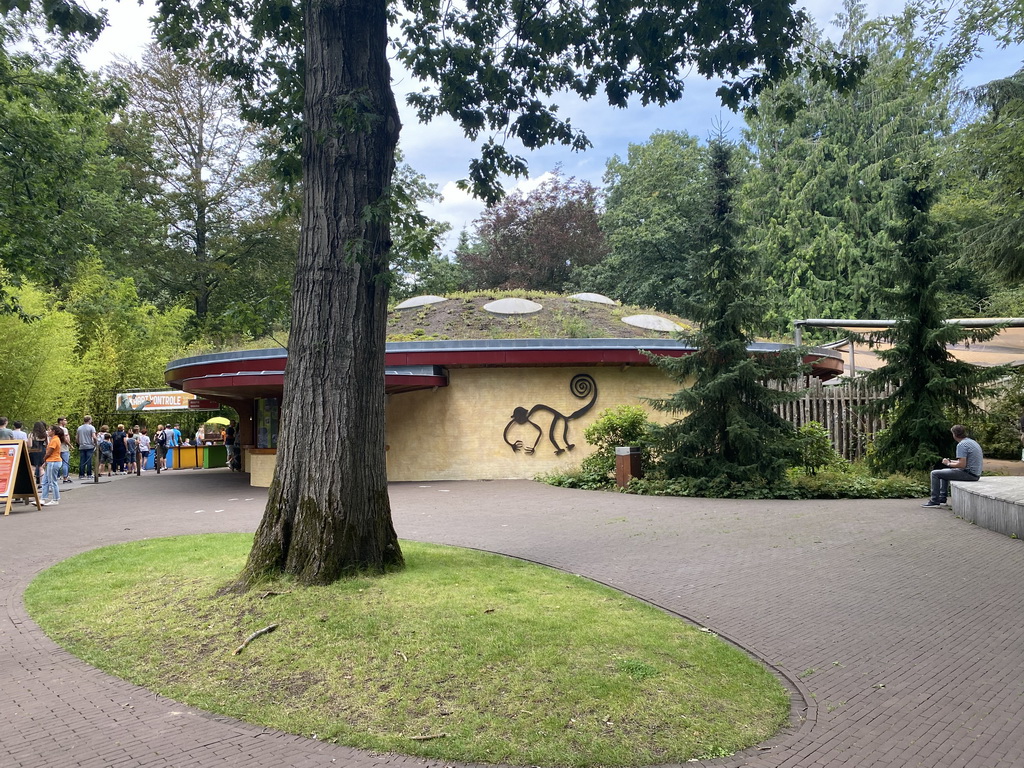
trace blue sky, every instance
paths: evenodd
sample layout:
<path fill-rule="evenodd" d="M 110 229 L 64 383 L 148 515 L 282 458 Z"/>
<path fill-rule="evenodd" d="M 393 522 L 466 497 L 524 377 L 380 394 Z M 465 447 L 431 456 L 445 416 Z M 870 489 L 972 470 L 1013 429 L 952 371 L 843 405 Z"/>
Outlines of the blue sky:
<path fill-rule="evenodd" d="M 533 152 L 521 152 L 530 164 L 530 179 L 518 182 L 525 189 L 536 185 L 543 174 L 560 165 L 565 175 L 586 179 L 600 186 L 607 159 L 617 155 L 624 158 L 630 144 L 643 143 L 657 130 L 682 130 L 705 139 L 719 123 L 735 132 L 743 126 L 741 117 L 721 107 L 715 94 L 718 84 L 694 75 L 688 83 L 682 100 L 664 108 L 634 106 L 626 109 L 613 109 L 595 100 L 588 103 L 568 98 L 561 100 L 563 113 L 586 132 L 594 146 L 585 152 L 573 152 L 563 147 L 549 147 Z M 407 162 L 443 192 L 444 202 L 429 206 L 426 213 L 453 225 L 452 245 L 459 230 L 470 226 L 484 206 L 455 188 L 455 182 L 466 175 L 469 161 L 475 155 L 475 147 L 450 120 L 437 120 L 425 126 L 418 123 L 414 113 L 403 105 L 403 94 L 417 89 L 415 84 L 395 68 L 393 74 L 403 122 L 401 144 Z M 130 0 L 117 3 L 103 2 L 110 15 L 111 25 L 84 61 L 94 69 L 108 64 L 118 55 L 136 59 L 151 38 L 146 18 L 153 14 L 152 0 L 140 6 Z M 989 45 L 980 59 L 972 63 L 963 73 L 963 85 L 972 86 L 1017 72 L 1024 60 L 1024 49 L 1019 47 L 1006 50 Z M 819 26 L 825 25 L 841 9 L 842 0 L 812 0 L 803 4 Z M 871 17 L 895 13 L 902 9 L 902 0 L 868 0 L 867 9 Z"/>

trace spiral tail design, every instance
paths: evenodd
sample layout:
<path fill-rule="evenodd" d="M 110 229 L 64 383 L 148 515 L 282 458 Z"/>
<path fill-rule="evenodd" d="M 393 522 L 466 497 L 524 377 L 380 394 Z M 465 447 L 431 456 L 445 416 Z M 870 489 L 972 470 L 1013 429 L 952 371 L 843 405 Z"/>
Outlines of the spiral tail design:
<path fill-rule="evenodd" d="M 571 379 L 570 386 L 570 390 L 574 396 L 581 399 L 589 397 L 596 392 L 596 381 L 588 374 L 577 374 Z"/>
<path fill-rule="evenodd" d="M 594 404 L 597 398 L 597 386 L 593 377 L 588 374 L 577 374 L 570 380 L 570 391 L 576 397 L 581 399 L 589 397 L 589 402 L 573 413 L 567 418 L 572 419 L 580 416 L 587 412 Z"/>

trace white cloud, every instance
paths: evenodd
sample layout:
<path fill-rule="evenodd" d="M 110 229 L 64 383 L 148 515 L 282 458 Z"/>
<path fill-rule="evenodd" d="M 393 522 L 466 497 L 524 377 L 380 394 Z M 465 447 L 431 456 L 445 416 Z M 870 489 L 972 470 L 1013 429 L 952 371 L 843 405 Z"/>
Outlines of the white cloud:
<path fill-rule="evenodd" d="M 458 188 L 455 182 L 449 182 L 440 189 L 444 200 L 440 202 L 432 202 L 424 207 L 424 213 L 437 220 L 449 223 L 452 228 L 446 252 L 454 249 L 459 233 L 462 229 L 470 229 L 473 222 L 481 214 L 485 207 L 482 203 L 467 192 Z"/>

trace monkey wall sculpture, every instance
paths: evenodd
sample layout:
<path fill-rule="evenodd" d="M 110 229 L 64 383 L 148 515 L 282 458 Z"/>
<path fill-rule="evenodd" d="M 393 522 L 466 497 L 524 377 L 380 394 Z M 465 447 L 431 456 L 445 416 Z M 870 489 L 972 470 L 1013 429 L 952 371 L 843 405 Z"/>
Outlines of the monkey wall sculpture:
<path fill-rule="evenodd" d="M 537 404 L 528 410 L 524 407 L 516 407 L 503 433 L 504 440 L 515 452 L 522 451 L 527 454 L 533 454 L 544 432 L 542 428 L 533 418 L 539 414 L 538 421 L 550 417 L 551 421 L 548 427 L 548 437 L 554 448 L 554 453 L 558 455 L 575 447 L 568 439 L 569 422 L 585 414 L 595 404 L 597 397 L 597 388 L 595 380 L 589 374 L 577 374 L 570 381 L 569 389 L 574 396 L 581 399 L 589 398 L 588 402 L 571 414 L 566 415 L 547 405 Z M 532 435 L 533 443 L 527 446 L 523 438 L 512 440 L 509 435 L 518 425 L 526 428 L 526 442 Z M 561 445 L 556 435 L 556 429 L 561 425 Z"/>

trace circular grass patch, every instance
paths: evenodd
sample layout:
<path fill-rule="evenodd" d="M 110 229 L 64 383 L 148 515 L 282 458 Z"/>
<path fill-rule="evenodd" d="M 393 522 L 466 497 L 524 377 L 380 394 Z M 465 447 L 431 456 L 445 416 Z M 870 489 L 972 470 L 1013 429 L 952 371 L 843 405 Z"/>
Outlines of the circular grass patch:
<path fill-rule="evenodd" d="M 789 695 L 768 670 L 725 642 L 644 603 L 578 577 L 512 559 L 468 550 L 402 542 L 408 568 L 383 577 L 351 579 L 325 587 L 297 587 L 282 579 L 242 595 L 218 596 L 217 591 L 241 570 L 253 538 L 246 535 L 212 535 L 150 540 L 95 550 L 64 561 L 40 575 L 25 593 L 28 610 L 49 636 L 76 655 L 110 673 L 190 705 L 268 727 L 361 748 L 449 760 L 543 766 L 638 766 L 726 755 L 769 738 L 788 721 Z M 275 623 L 277 630 L 254 638 L 240 653 L 233 653 L 252 634 Z"/>

